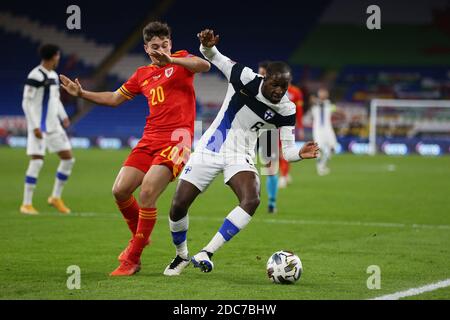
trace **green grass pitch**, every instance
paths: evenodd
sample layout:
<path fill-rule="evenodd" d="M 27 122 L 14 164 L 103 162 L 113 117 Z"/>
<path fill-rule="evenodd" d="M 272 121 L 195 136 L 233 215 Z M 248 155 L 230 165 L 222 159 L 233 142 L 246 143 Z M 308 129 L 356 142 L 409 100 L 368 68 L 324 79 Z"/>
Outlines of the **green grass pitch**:
<path fill-rule="evenodd" d="M 165 277 L 162 273 L 175 254 L 168 228 L 167 215 L 175 184 L 171 184 L 159 201 L 159 218 L 152 236 L 153 244 L 145 249 L 142 259 L 143 268 L 137 275 L 127 278 L 111 278 L 107 275 L 118 265 L 117 256 L 129 241 L 129 232 L 114 203 L 111 190 L 115 176 L 129 151 L 75 150 L 76 164 L 64 192 L 64 199 L 74 212 L 67 216 L 60 215 L 45 203 L 51 190 L 58 161 L 56 155 L 48 155 L 40 176 L 33 203 L 42 214 L 35 216 L 23 216 L 18 211 L 22 198 L 24 176 L 28 161 L 23 149 L 11 149 L 3 147 L 0 151 L 0 253 L 0 299 L 367 299 L 436 282 L 450 278 L 450 157 L 429 158 L 416 156 L 400 157 L 338 155 L 331 160 L 332 175 L 320 177 L 315 174 L 315 161 L 305 161 L 292 165 L 293 184 L 279 192 L 278 214 L 266 214 L 265 178 L 262 178 L 262 203 L 251 223 L 214 256 L 215 270 L 207 275 L 189 266 L 180 277 Z M 188 238 L 191 255 L 202 248 L 215 233 L 230 210 L 237 205 L 235 197 L 219 176 L 205 194 L 201 195 L 190 210 L 190 227 Z M 305 270 L 301 278 L 295 285 L 274 285 L 266 278 L 265 264 L 270 254 L 280 249 L 291 250 L 300 256 Z M 81 290 L 67 290 L 67 266 L 76 265 L 81 268 Z M 370 264 L 381 267 L 381 290 L 367 289 L 367 268 Z M 450 287 L 411 297 L 415 299 L 450 299 Z"/>

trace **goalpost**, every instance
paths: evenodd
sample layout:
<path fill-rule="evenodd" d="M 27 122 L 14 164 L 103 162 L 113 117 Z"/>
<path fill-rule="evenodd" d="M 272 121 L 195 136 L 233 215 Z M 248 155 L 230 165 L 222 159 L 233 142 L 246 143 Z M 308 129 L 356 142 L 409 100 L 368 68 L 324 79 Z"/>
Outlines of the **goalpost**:
<path fill-rule="evenodd" d="M 374 155 L 377 153 L 377 126 L 388 125 L 395 127 L 396 125 L 408 127 L 413 132 L 412 128 L 427 128 L 427 130 L 445 133 L 450 137 L 450 100 L 419 100 L 397 99 L 373 99 L 370 104 L 369 125 L 369 154 Z M 390 110 L 387 115 L 380 119 L 379 112 L 380 109 Z M 397 108 L 398 115 L 395 114 Z"/>

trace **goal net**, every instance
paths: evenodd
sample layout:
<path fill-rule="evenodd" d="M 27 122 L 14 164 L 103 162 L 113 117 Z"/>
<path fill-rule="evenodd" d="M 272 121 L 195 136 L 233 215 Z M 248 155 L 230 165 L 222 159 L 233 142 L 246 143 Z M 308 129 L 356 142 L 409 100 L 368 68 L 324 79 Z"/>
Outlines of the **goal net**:
<path fill-rule="evenodd" d="M 373 155 L 378 152 L 382 152 L 386 154 L 401 155 L 412 153 L 418 153 L 424 155 L 436 155 L 449 153 L 450 141 L 450 100 L 413 100 L 391 99 L 373 99 L 370 104 L 369 125 L 369 153 Z"/>

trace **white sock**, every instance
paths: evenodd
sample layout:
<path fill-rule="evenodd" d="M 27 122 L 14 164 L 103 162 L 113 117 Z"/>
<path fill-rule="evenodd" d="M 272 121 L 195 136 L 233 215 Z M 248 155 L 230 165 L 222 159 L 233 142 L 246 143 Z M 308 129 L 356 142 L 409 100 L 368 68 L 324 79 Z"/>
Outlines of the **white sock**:
<path fill-rule="evenodd" d="M 329 156 L 330 152 L 328 147 L 323 147 L 320 152 L 320 156 L 317 161 L 317 171 L 319 172 L 326 169 Z"/>
<path fill-rule="evenodd" d="M 217 250 L 224 245 L 226 241 L 220 232 L 217 232 L 207 245 L 207 246 L 202 249 L 206 251 L 212 253 L 216 252 Z"/>
<path fill-rule="evenodd" d="M 73 157 L 72 159 L 66 160 L 60 160 L 60 163 L 57 169 L 57 171 L 54 185 L 52 195 L 52 197 L 61 198 L 62 193 L 63 189 L 64 186 L 71 173 L 75 160 Z"/>
<path fill-rule="evenodd" d="M 32 205 L 32 201 L 33 195 L 36 185 L 36 184 L 25 183 L 24 188 L 24 194 L 23 201 L 23 205 Z"/>
<path fill-rule="evenodd" d="M 33 159 L 29 161 L 29 165 L 26 174 L 24 189 L 23 205 L 31 205 L 32 203 L 33 194 L 36 186 L 38 176 L 44 162 L 42 159 Z"/>
<path fill-rule="evenodd" d="M 319 172 L 323 170 L 324 169 L 324 165 L 322 157 L 318 159 L 316 165 L 317 171 Z"/>
<path fill-rule="evenodd" d="M 328 161 L 329 160 L 331 152 L 329 147 L 327 147 L 324 149 L 323 156 L 323 164 L 326 169 Z"/>
<path fill-rule="evenodd" d="M 238 206 L 229 213 L 220 229 L 203 250 L 212 253 L 216 252 L 226 242 L 230 240 L 241 230 L 247 226 L 251 219 L 251 216 L 244 210 Z"/>
<path fill-rule="evenodd" d="M 169 216 L 169 223 L 170 229 L 172 236 L 173 242 L 176 247 L 176 254 L 180 256 L 181 258 L 186 259 L 188 258 L 187 236 L 187 232 L 189 225 L 189 219 L 187 215 L 178 221 L 172 221 Z"/>

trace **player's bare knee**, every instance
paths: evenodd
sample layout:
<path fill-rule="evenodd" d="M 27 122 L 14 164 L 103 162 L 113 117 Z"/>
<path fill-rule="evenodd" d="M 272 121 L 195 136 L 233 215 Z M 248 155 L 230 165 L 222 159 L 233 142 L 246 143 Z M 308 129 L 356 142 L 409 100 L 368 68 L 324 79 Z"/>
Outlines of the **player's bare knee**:
<path fill-rule="evenodd" d="M 69 150 L 64 150 L 66 151 L 62 151 L 58 153 L 58 157 L 59 156 L 61 160 L 69 160 L 73 159 L 73 156 L 71 151 Z"/>
<path fill-rule="evenodd" d="M 170 219 L 173 221 L 177 221 L 181 219 L 185 216 L 186 216 L 188 208 L 187 201 L 182 201 L 184 200 L 178 197 L 175 197 L 172 202 L 171 208 L 170 211 Z"/>
<path fill-rule="evenodd" d="M 245 210 L 248 214 L 253 215 L 258 207 L 260 203 L 260 199 L 258 195 L 254 195 L 256 196 L 247 197 L 243 199 L 240 203 L 240 207 Z"/>
<path fill-rule="evenodd" d="M 141 205 L 146 208 L 155 207 L 156 205 L 157 195 L 154 189 L 150 187 L 142 187 L 139 196 Z"/>
<path fill-rule="evenodd" d="M 125 201 L 129 199 L 132 193 L 132 191 L 128 190 L 127 189 L 120 186 L 121 185 L 114 184 L 112 188 L 112 193 L 114 197 L 117 201 Z"/>

